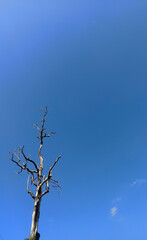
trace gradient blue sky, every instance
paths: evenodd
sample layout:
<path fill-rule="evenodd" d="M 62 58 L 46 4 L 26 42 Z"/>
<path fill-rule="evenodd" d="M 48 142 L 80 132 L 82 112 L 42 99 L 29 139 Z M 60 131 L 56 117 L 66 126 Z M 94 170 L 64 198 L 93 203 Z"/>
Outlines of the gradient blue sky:
<path fill-rule="evenodd" d="M 37 131 L 33 128 L 33 123 L 39 122 L 41 115 L 36 109 L 49 104 L 49 111 L 47 125 L 49 130 L 56 130 L 57 134 L 44 144 L 45 173 L 49 166 L 60 153 L 62 158 L 54 172 L 55 176 L 60 180 L 60 184 L 63 188 L 59 196 L 53 189 L 42 201 L 39 231 L 43 240 L 142 240 L 147 240 L 147 83 L 147 30 L 147 0 L 60 0 L 28 1 L 9 0 L 0 2 L 0 89 L 1 115 L 0 119 L 1 133 L 1 169 L 0 180 L 1 184 L 0 211 L 0 237 L 4 240 L 19 240 L 29 236 L 33 203 L 26 191 L 27 175 L 17 176 L 17 167 L 9 161 L 9 151 L 13 152 L 18 145 L 25 145 L 26 153 L 37 159 L 38 142 L 36 138 Z"/>

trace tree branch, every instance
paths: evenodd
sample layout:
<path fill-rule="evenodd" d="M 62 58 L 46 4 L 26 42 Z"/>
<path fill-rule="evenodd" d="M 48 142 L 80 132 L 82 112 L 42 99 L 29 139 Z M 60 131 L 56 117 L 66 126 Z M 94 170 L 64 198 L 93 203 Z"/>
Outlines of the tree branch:
<path fill-rule="evenodd" d="M 44 134 L 43 136 L 42 134 L 42 138 L 50 137 L 52 134 L 56 134 L 56 132 L 50 132 L 49 134 L 45 133 Z"/>
<path fill-rule="evenodd" d="M 39 128 L 37 124 L 34 124 L 34 126 L 40 133 L 41 130 Z"/>
<path fill-rule="evenodd" d="M 15 163 L 21 168 L 20 172 L 18 172 L 18 174 L 22 172 L 23 169 L 24 171 L 24 165 L 23 167 L 20 163 L 19 164 L 20 160 L 16 161 L 14 159 L 14 155 L 9 152 L 10 156 L 10 160 Z"/>
<path fill-rule="evenodd" d="M 55 185 L 50 185 L 52 186 L 56 186 L 58 188 L 62 189 L 60 185 L 58 185 L 58 181 L 56 181 L 52 179 L 50 179 L 50 182 Z"/>
<path fill-rule="evenodd" d="M 49 178 L 51 176 L 52 178 L 52 170 L 57 163 L 61 157 L 61 155 L 60 155 L 53 164 L 50 168 L 48 175 Z"/>
<path fill-rule="evenodd" d="M 48 193 L 49 191 L 49 181 L 46 181 L 46 189 L 41 195 L 41 197 Z"/>
<path fill-rule="evenodd" d="M 38 174 L 37 173 L 39 172 L 35 170 L 31 170 L 27 167 L 27 163 L 28 159 L 26 159 L 26 163 L 22 165 L 20 164 L 21 158 L 20 160 L 21 148 L 17 148 L 14 152 L 15 155 L 18 159 L 18 161 L 14 160 L 14 155 L 10 153 L 10 160 L 15 163 L 19 168 L 20 166 L 21 171 L 20 169 L 20 172 L 18 172 L 19 175 L 22 171 L 23 170 L 28 171 L 26 172 L 31 173 L 32 177 L 32 182 L 36 187 L 37 185 L 34 181 L 34 173 Z M 18 149 L 19 153 L 18 154 L 16 153 Z"/>
<path fill-rule="evenodd" d="M 34 196 L 32 191 L 29 190 L 29 181 L 30 175 L 28 174 L 27 187 L 27 191 L 31 196 L 34 200 L 35 198 L 35 196 Z"/>
<path fill-rule="evenodd" d="M 36 123 L 35 125 L 34 123 L 34 127 L 39 131 L 39 136 L 36 137 L 41 141 L 41 145 L 43 143 L 43 139 L 49 137 L 53 134 L 55 134 L 57 133 L 52 131 L 48 134 L 45 132 L 46 128 L 44 128 L 45 120 L 46 122 L 46 117 L 48 113 L 48 110 L 47 105 L 44 110 L 43 108 L 39 109 L 44 114 L 42 119 L 41 120 L 41 130 Z"/>
<path fill-rule="evenodd" d="M 32 174 L 31 181 L 32 184 L 33 182 L 34 186 L 38 187 L 37 186 L 36 182 L 35 184 L 34 174 Z"/>
<path fill-rule="evenodd" d="M 54 185 L 51 185 L 51 187 L 55 188 L 56 192 L 57 190 L 58 196 L 60 192 L 58 191 L 58 187 Z"/>
<path fill-rule="evenodd" d="M 27 158 L 24 152 L 24 146 L 21 148 L 21 152 L 26 161 L 26 165 L 28 160 L 30 162 L 35 166 L 35 167 L 38 173 L 39 170 L 36 163 L 28 157 Z"/>
<path fill-rule="evenodd" d="M 52 177 L 52 170 L 61 157 L 62 156 L 59 156 L 50 168 L 48 175 L 40 184 L 40 187 L 42 187 L 45 182 L 50 181 L 50 180 Z"/>

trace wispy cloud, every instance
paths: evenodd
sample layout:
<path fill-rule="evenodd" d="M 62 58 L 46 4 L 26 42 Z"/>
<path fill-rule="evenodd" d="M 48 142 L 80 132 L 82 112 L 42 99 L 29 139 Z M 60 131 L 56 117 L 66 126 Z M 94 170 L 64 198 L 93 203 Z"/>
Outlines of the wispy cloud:
<path fill-rule="evenodd" d="M 135 186 L 139 186 L 147 182 L 147 180 L 145 179 L 137 179 L 134 181 L 133 182 L 131 185 L 132 187 Z"/>
<path fill-rule="evenodd" d="M 115 203 L 117 203 L 121 201 L 121 199 L 122 198 L 118 197 L 112 201 L 113 205 Z"/>
<path fill-rule="evenodd" d="M 110 213 L 113 218 L 117 213 L 118 209 L 117 207 L 113 207 L 112 209 L 111 207 Z"/>

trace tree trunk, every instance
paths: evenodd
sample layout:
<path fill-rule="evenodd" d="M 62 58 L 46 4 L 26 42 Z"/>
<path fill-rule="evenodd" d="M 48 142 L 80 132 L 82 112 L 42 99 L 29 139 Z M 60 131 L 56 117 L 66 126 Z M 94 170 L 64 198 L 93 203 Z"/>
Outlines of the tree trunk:
<path fill-rule="evenodd" d="M 31 231 L 30 238 L 33 238 L 33 240 L 39 240 L 40 234 L 38 232 L 38 226 L 40 213 L 41 197 L 42 191 L 42 187 L 40 187 L 42 174 L 43 166 L 43 159 L 41 153 L 43 141 L 42 140 L 42 131 L 41 133 L 41 144 L 39 150 L 40 168 L 39 166 L 38 182 L 36 191 L 36 195 L 34 201 L 34 206 L 33 210 L 32 219 Z"/>
<path fill-rule="evenodd" d="M 34 206 L 33 210 L 32 219 L 31 231 L 30 238 L 33 238 L 35 240 L 39 240 L 40 234 L 38 232 L 38 226 L 40 213 L 41 197 L 41 190 L 39 191 L 37 191 L 34 202 Z"/>

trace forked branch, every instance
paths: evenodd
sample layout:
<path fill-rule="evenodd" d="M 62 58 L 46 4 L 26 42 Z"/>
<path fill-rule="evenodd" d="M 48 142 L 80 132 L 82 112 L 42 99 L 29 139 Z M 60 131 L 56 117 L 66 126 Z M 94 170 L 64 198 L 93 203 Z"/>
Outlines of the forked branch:
<path fill-rule="evenodd" d="M 51 180 L 52 176 L 52 170 L 57 163 L 61 157 L 62 156 L 59 156 L 50 168 L 48 175 L 41 183 L 40 186 L 41 188 L 45 182 L 46 184 L 46 182 Z"/>
<path fill-rule="evenodd" d="M 49 181 L 46 181 L 46 190 L 41 194 L 41 198 L 42 197 L 49 192 Z"/>

